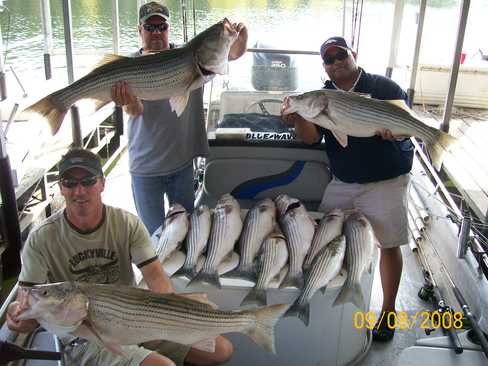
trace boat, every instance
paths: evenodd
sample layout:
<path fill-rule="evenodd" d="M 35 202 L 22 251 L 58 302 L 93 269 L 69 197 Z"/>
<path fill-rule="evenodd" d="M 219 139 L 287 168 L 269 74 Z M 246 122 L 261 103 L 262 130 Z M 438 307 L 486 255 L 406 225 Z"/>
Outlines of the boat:
<path fill-rule="evenodd" d="M 397 330 L 395 342 L 400 338 L 400 342 L 377 348 L 371 344 L 371 328 L 354 322 L 360 313 L 353 305 L 332 306 L 343 280 L 340 276 L 333 281 L 324 295 L 316 293 L 311 304 L 311 325 L 307 328 L 296 318 L 283 318 L 276 327 L 276 355 L 266 353 L 242 335 L 230 334 L 236 352 L 228 365 L 254 364 L 259 365 L 376 365 L 380 363 L 402 366 L 442 359 L 442 365 L 486 365 L 488 350 L 477 344 L 470 328 L 455 330 L 452 323 L 444 326 L 450 335 L 440 335 L 442 325 L 430 321 L 435 314 L 451 314 L 444 317 L 452 319 L 468 309 L 479 326 L 472 325 L 473 329 L 488 332 L 488 288 L 487 283 L 488 261 L 482 246 L 469 223 L 468 216 L 461 212 L 431 165 L 420 144 L 415 141 L 416 153 L 409 198 L 411 209 L 411 244 L 403 250 L 410 268 L 405 268 L 408 276 L 415 272 L 418 280 L 406 279 L 410 292 L 400 296 L 399 310 L 408 316 L 408 326 Z M 301 81 L 299 71 L 318 53 L 262 48 L 258 45 L 247 56 L 231 65 L 231 74 L 227 77 L 215 77 L 208 89 L 208 134 L 211 155 L 196 162 L 199 174 L 196 205 L 207 204 L 212 208 L 223 193 L 233 193 L 244 210 L 252 207 L 257 200 L 285 193 L 302 200 L 306 207 L 318 220 L 321 214 L 316 212 L 326 186 L 331 179 L 323 144 L 309 146 L 297 139 L 293 131 L 279 122 L 279 106 L 284 96 L 310 89 L 311 80 Z M 210 300 L 223 309 L 236 309 L 252 284 L 241 280 L 223 279 L 223 290 L 217 290 L 210 287 L 186 288 L 187 282 L 184 278 L 173 278 L 178 291 L 207 291 Z M 56 337 L 40 329 L 28 338 L 25 347 L 53 352 L 50 357 L 58 357 L 62 347 Z M 270 289 L 268 296 L 269 303 L 291 303 L 298 294 L 298 289 Z M 367 300 L 375 303 L 374 273 L 363 276 L 361 285 Z M 431 286 L 433 281 L 442 289 L 443 303 L 432 308 Z M 402 334 L 412 338 L 394 358 L 388 353 L 401 342 Z M 0 331 L 0 339 L 14 341 L 16 336 L 3 325 Z M 0 309 L 0 314 L 4 314 L 7 306 L 15 297 L 15 287 Z M 27 360 L 25 364 L 36 366 L 44 364 L 37 360 Z M 433 336 L 422 335 L 423 330 L 438 330 Z M 232 85 L 228 80 L 240 80 L 244 86 Z M 462 315 L 463 326 L 469 327 L 466 314 Z M 426 321 L 417 323 L 412 320 L 414 316 Z M 449 313 L 446 306 L 453 308 L 453 313 Z M 462 299 L 455 295 L 462 292 Z M 458 292 L 452 290 L 454 283 Z M 243 74 L 249 78 L 243 81 Z"/>

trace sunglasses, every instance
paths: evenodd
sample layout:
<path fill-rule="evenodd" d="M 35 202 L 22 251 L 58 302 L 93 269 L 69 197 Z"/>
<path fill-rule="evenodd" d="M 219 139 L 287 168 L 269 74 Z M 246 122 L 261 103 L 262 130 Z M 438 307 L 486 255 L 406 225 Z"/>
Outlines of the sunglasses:
<path fill-rule="evenodd" d="M 326 54 L 323 58 L 324 64 L 328 65 L 332 65 L 336 60 L 343 61 L 348 57 L 348 51 L 341 49 L 340 49 L 334 54 L 336 55 L 328 55 Z"/>
<path fill-rule="evenodd" d="M 74 188 L 80 184 L 84 187 L 90 187 L 96 184 L 97 180 L 100 176 L 89 176 L 81 179 L 67 178 L 63 178 L 60 180 L 60 184 L 64 187 L 70 189 Z"/>
<path fill-rule="evenodd" d="M 153 32 L 157 29 L 158 30 L 161 32 L 165 32 L 169 27 L 169 24 L 165 22 L 158 24 L 143 24 L 143 28 L 147 31 L 152 33 Z"/>

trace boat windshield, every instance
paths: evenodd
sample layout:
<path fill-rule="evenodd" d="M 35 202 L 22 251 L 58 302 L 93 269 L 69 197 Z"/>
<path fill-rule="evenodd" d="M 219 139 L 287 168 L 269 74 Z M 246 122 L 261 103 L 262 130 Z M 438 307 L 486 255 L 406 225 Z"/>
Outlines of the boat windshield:
<path fill-rule="evenodd" d="M 319 56 L 311 52 L 306 54 L 295 51 L 264 49 L 255 48 L 238 59 L 229 63 L 229 73 L 223 76 L 219 75 L 214 78 L 211 83 L 205 87 L 205 95 L 208 106 L 207 126 L 210 136 L 214 132 L 246 136 L 245 139 L 267 139 L 274 140 L 279 139 L 286 140 L 294 138 L 291 130 L 279 118 L 282 101 L 285 96 L 321 88 L 325 77 L 325 73 Z"/>

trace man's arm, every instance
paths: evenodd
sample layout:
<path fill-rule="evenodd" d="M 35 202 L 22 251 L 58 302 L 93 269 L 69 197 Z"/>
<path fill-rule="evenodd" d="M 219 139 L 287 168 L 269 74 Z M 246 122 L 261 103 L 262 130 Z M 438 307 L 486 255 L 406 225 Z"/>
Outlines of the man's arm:
<path fill-rule="evenodd" d="M 176 292 L 168 276 L 165 274 L 162 266 L 158 259 L 156 259 L 151 262 L 147 264 L 140 268 L 144 279 L 146 282 L 150 290 L 159 293 L 171 293 Z"/>
<path fill-rule="evenodd" d="M 134 117 L 142 114 L 144 110 L 142 102 L 135 96 L 132 93 L 127 83 L 125 82 L 118 82 L 112 86 L 112 98 L 116 105 L 123 106 L 125 112 Z"/>
<path fill-rule="evenodd" d="M 238 33 L 238 38 L 231 47 L 229 54 L 228 60 L 231 61 L 237 59 L 243 55 L 246 51 L 247 47 L 248 34 L 246 26 L 242 23 L 236 24 L 234 22 L 233 26 Z"/>

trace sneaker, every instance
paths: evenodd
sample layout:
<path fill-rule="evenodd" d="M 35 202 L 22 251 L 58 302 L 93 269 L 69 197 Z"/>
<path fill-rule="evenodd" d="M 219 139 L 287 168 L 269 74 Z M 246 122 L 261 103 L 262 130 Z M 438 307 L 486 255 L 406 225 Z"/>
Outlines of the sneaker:
<path fill-rule="evenodd" d="M 379 319 L 378 321 L 375 325 L 372 331 L 373 341 L 380 342 L 388 342 L 392 340 L 394 336 L 395 330 L 395 328 L 392 328 L 388 326 L 388 322 L 386 321 L 387 317 L 388 316 L 382 316 L 383 320 L 380 325 L 379 323 Z"/>

